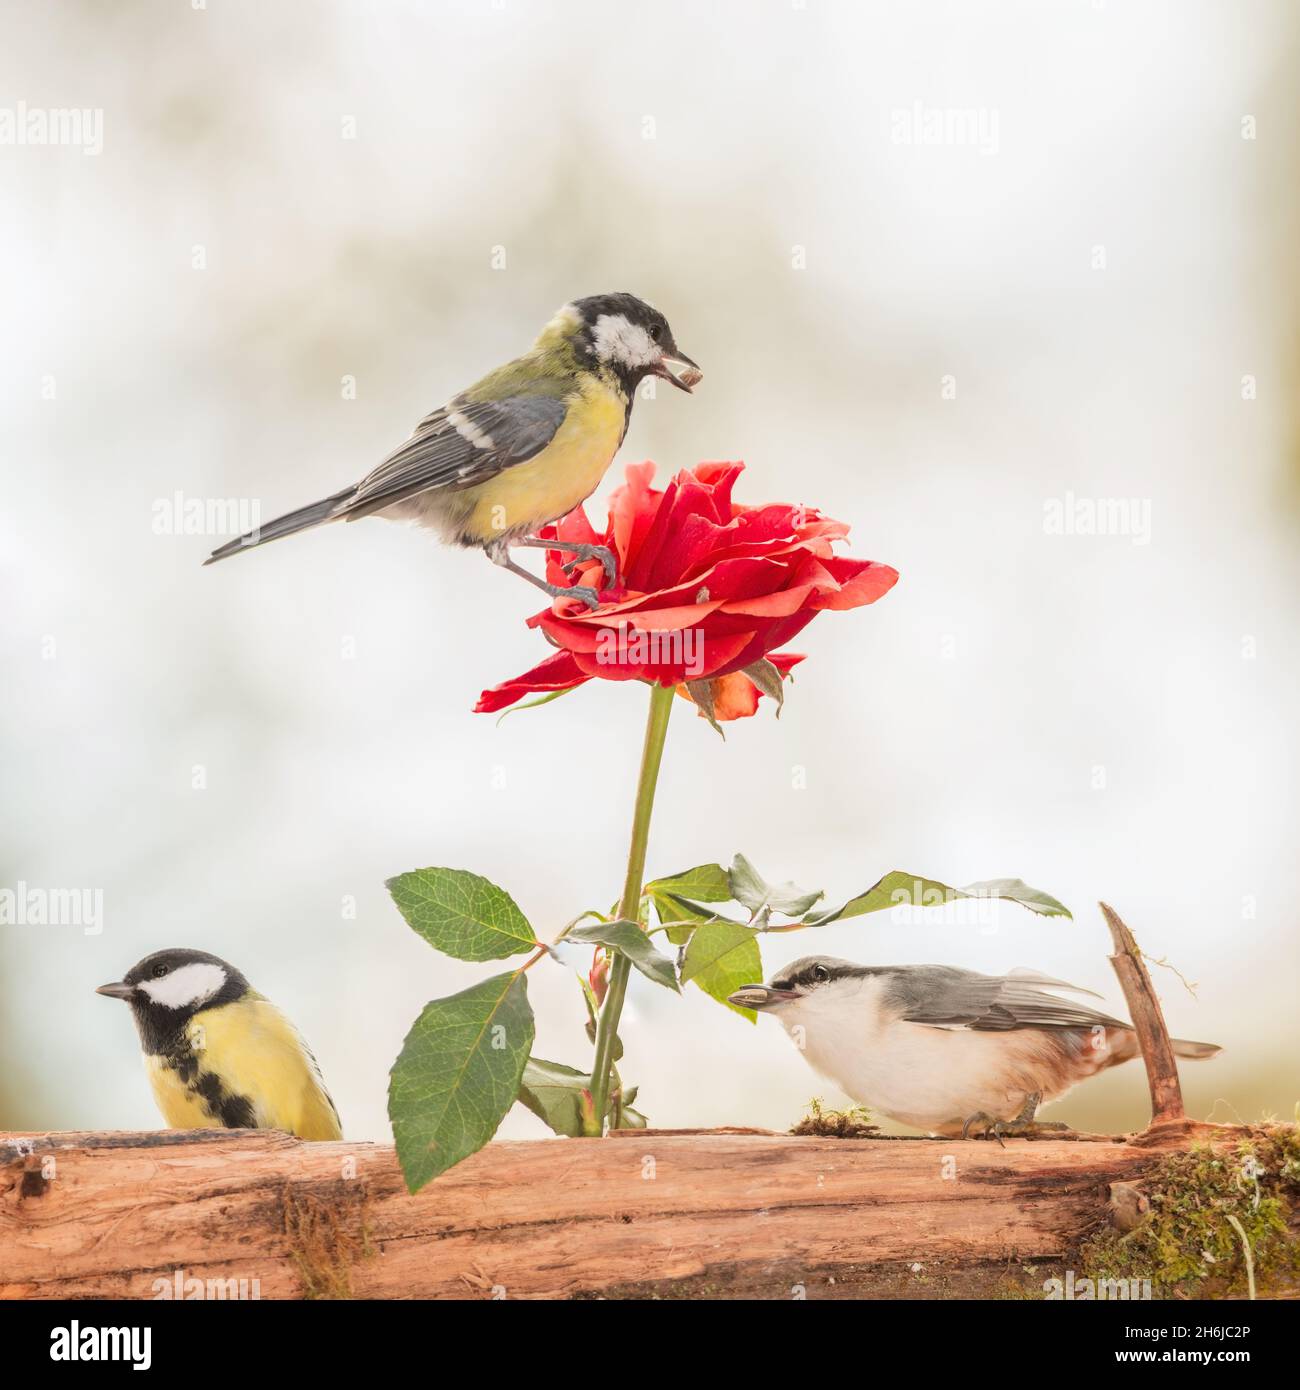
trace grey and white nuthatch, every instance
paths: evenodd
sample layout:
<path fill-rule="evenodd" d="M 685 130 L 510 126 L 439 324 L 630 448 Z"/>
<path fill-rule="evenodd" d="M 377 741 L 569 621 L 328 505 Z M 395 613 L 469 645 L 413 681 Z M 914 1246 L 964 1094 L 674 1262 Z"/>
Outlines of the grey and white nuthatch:
<path fill-rule="evenodd" d="M 1080 1081 L 1140 1054 L 1132 1025 L 1045 991 L 1051 989 L 1096 994 L 1031 970 L 1018 969 L 999 977 L 942 965 L 864 966 L 827 956 L 809 956 L 781 970 L 768 985 L 749 985 L 731 994 L 731 1003 L 775 1015 L 815 1069 L 857 1102 L 906 1125 L 933 1133 L 965 1136 L 974 1125 L 997 1134 L 1033 1132 L 1037 1105 L 1059 1098 Z M 1213 1044 L 1173 1039 L 1176 1056 L 1207 1059 L 1221 1050 Z"/>

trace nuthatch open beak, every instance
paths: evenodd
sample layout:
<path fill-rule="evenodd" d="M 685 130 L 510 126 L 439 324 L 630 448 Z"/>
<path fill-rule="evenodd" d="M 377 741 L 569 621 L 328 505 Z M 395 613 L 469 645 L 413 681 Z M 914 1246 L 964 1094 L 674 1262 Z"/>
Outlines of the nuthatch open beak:
<path fill-rule="evenodd" d="M 132 997 L 134 990 L 132 986 L 122 982 L 115 982 L 98 986 L 95 992 L 104 996 L 126 1000 Z"/>
<path fill-rule="evenodd" d="M 761 1010 L 794 1000 L 799 997 L 798 991 L 776 988 L 760 984 L 754 984 L 742 988 L 729 995 L 728 1002 L 738 1007 Z"/>
<path fill-rule="evenodd" d="M 703 373 L 693 361 L 672 344 L 664 350 L 658 362 L 653 369 L 654 374 L 663 378 L 689 394 L 702 379 Z"/>

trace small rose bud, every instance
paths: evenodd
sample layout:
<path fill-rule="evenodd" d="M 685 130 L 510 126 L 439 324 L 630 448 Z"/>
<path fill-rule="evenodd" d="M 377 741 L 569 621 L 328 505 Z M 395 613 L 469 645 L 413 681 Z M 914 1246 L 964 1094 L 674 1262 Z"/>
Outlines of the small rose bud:
<path fill-rule="evenodd" d="M 603 1127 L 596 1117 L 594 1099 L 590 1090 L 585 1088 L 580 1091 L 579 1099 L 581 1120 L 583 1135 L 600 1137 Z"/>
<path fill-rule="evenodd" d="M 589 973 L 588 980 L 598 1006 L 603 1006 L 607 990 L 609 969 L 609 957 L 604 948 L 598 948 L 594 954 L 592 967 Z"/>

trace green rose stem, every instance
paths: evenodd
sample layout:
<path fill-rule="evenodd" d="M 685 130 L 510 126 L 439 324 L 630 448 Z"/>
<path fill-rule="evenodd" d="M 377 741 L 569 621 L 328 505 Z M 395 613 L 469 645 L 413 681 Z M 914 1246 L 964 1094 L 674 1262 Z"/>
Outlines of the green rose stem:
<path fill-rule="evenodd" d="M 668 724 L 676 688 L 652 683 L 625 881 L 619 912 L 620 919 L 638 923 L 651 815 Z M 613 954 L 606 998 L 598 1020 L 592 1074 L 593 1117 L 591 1123 L 594 1135 L 602 1133 L 609 1092 L 610 1076 L 617 1030 L 624 1002 L 631 966 L 627 956 L 617 952 Z"/>

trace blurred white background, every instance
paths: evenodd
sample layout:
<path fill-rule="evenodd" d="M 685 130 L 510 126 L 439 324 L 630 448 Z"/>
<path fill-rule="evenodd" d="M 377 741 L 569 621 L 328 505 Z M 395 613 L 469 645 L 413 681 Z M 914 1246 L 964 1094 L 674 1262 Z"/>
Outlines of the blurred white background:
<path fill-rule="evenodd" d="M 1073 924 L 1003 909 L 994 929 L 876 918 L 771 941 L 768 966 L 817 949 L 863 961 L 945 961 L 991 971 L 1031 965 L 1117 996 L 1096 899 L 1113 902 L 1144 944 L 1200 986 L 1156 972 L 1173 1030 L 1226 1045 L 1222 1058 L 1183 1071 L 1190 1112 L 1223 1120 L 1293 1112 L 1297 1052 L 1297 443 L 1298 11 L 1279 3 L 859 3 L 801 0 L 643 6 L 498 0 L 379 5 L 160 0 L 103 7 L 86 0 L 11 15 L 0 65 L 0 107 L 102 109 L 102 151 L 0 143 L 3 447 L 3 884 L 103 889 L 104 929 L 0 925 L 0 1128 L 156 1127 L 127 1012 L 91 991 L 159 946 L 199 946 L 232 959 L 297 1021 L 316 1051 L 351 1138 L 386 1138 L 386 1072 L 420 1007 L 493 971 L 438 957 L 401 922 L 383 879 L 425 864 L 472 868 L 507 887 L 543 933 L 618 893 L 645 702 L 640 687 L 598 686 L 500 724 L 469 712 L 478 692 L 544 656 L 532 592 L 482 559 L 384 521 L 328 528 L 206 570 L 199 562 L 225 536 L 155 534 L 159 498 L 256 498 L 264 519 L 353 481 L 430 408 L 526 344 L 557 305 L 577 295 L 627 288 L 658 303 L 707 377 L 693 399 L 667 391 L 637 407 L 621 461 L 745 458 L 740 501 L 803 500 L 853 524 L 853 551 L 898 567 L 902 582 L 877 606 L 816 621 L 785 713 L 730 726 L 725 744 L 680 704 L 671 729 L 648 869 L 656 875 L 743 850 L 767 873 L 846 897 L 895 866 L 952 882 L 1020 875 L 1073 907 Z M 791 1124 L 814 1092 L 836 1101 L 769 1020 L 754 1028 L 692 989 L 679 1000 L 633 980 L 623 1073 L 655 1125 Z M 545 961 L 530 976 L 540 1055 L 581 1066 L 589 1059 L 577 986 Z M 1142 1068 L 1129 1065 L 1048 1112 L 1082 1125 L 1138 1126 L 1147 1116 Z M 1049 535 L 1046 509 L 1068 497 L 1150 503 L 1148 535 Z M 979 141 L 902 142 L 918 113 L 977 113 Z M 502 1134 L 541 1134 L 540 1122 L 516 1110 Z"/>

